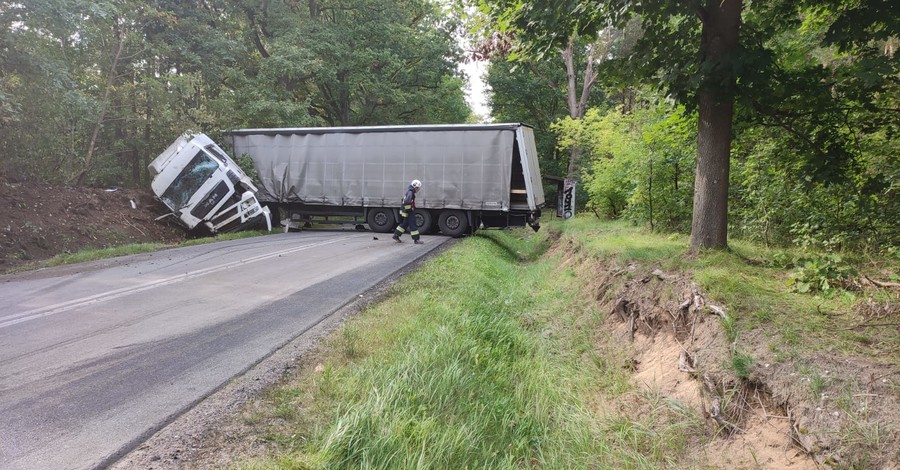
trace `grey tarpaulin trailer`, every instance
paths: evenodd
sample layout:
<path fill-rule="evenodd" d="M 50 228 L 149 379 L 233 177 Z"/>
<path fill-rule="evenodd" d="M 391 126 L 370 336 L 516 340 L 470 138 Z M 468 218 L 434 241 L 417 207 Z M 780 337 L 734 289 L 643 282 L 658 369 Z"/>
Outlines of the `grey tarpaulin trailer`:
<path fill-rule="evenodd" d="M 432 125 L 319 128 L 245 129 L 228 131 L 235 155 L 250 155 L 258 174 L 260 201 L 292 220 L 368 223 L 373 231 L 390 232 L 398 221 L 398 209 L 410 180 L 419 179 L 424 184 L 417 196 L 417 216 L 422 233 L 439 231 L 455 237 L 483 227 L 533 226 L 536 230 L 544 197 L 533 132 L 527 125 L 512 123 L 479 125 Z"/>

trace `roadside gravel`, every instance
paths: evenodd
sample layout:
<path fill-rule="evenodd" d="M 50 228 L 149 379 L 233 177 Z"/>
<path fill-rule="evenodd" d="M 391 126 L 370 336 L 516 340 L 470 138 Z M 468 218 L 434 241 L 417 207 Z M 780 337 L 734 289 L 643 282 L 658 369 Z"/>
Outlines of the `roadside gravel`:
<path fill-rule="evenodd" d="M 356 299 L 336 311 L 308 330 L 299 333 L 298 337 L 180 415 L 172 416 L 164 427 L 149 432 L 146 440 L 120 457 L 112 456 L 114 463 L 107 468 L 112 470 L 151 469 L 156 470 L 195 469 L 202 470 L 227 468 L 236 460 L 264 454 L 268 444 L 256 433 L 253 424 L 241 416 L 241 411 L 260 398 L 262 393 L 286 379 L 298 368 L 315 367 L 314 359 L 323 339 L 336 330 L 345 322 L 385 295 L 393 284 L 427 260 L 442 253 L 455 243 L 450 241 L 402 270 L 395 273 Z"/>

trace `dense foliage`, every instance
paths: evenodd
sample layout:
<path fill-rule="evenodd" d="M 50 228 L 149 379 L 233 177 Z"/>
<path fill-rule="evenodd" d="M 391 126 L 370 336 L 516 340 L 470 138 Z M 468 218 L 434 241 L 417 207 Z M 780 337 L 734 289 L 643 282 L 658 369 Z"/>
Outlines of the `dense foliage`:
<path fill-rule="evenodd" d="M 900 244 L 900 203 L 896 188 L 900 169 L 900 146 L 896 137 L 900 120 L 900 70 L 895 54 L 898 43 L 898 12 L 886 2 L 742 2 L 739 47 L 714 64 L 702 55 L 709 9 L 707 2 L 643 2 L 636 4 L 597 3 L 574 0 L 560 3 L 556 8 L 538 8 L 538 3 L 524 0 L 482 0 L 482 9 L 495 17 L 495 25 L 515 33 L 521 53 L 538 61 L 562 46 L 567 30 L 603 35 L 612 27 L 621 27 L 638 17 L 643 33 L 630 53 L 610 56 L 601 67 L 600 79 L 608 97 L 627 89 L 635 100 L 611 100 L 617 109 L 601 106 L 587 112 L 583 119 L 557 117 L 560 149 L 577 144 L 585 148 L 581 177 L 591 198 L 588 206 L 602 216 L 631 218 L 665 230 L 695 230 L 697 221 L 696 197 L 709 195 L 692 183 L 701 172 L 696 162 L 716 153 L 704 148 L 702 129 L 714 112 L 703 117 L 702 87 L 718 88 L 719 102 L 733 101 L 733 127 L 716 142 L 731 142 L 725 171 L 728 229 L 732 234 L 776 244 L 794 243 L 811 248 L 866 248 L 879 250 Z M 701 225 L 711 213 L 704 211 L 698 219 Z"/>
<path fill-rule="evenodd" d="M 524 122 L 534 127 L 542 174 L 559 176 L 565 174 L 567 156 L 556 144 L 556 138 L 551 131 L 552 124 L 567 114 L 564 92 L 560 84 L 564 77 L 564 69 L 558 64 L 542 62 L 529 65 L 518 65 L 509 61 L 504 57 L 499 57 L 491 61 L 485 80 L 492 91 L 489 102 L 492 116 L 496 122 Z"/>
<path fill-rule="evenodd" d="M 502 43 L 493 51 L 488 77 L 494 119 L 535 125 L 544 173 L 561 176 L 577 170 L 592 209 L 602 216 L 630 218 L 664 230 L 689 230 L 697 190 L 694 186 L 702 117 L 697 98 L 703 85 L 720 80 L 733 107 L 733 128 L 725 137 L 729 152 L 727 218 L 730 233 L 771 243 L 827 248 L 854 246 L 880 249 L 900 245 L 898 182 L 900 178 L 900 71 L 895 53 L 898 46 L 898 12 L 889 1 L 742 2 L 739 49 L 714 64 L 699 56 L 706 20 L 696 18 L 708 2 L 603 3 L 569 0 L 549 6 L 531 0 L 472 0 L 490 20 L 479 32 Z M 12 177 L 71 183 L 143 185 L 148 161 L 185 129 L 213 132 L 228 128 L 462 122 L 470 118 L 456 64 L 463 54 L 452 35 L 459 21 L 432 0 L 313 0 L 306 2 L 262 2 L 244 0 L 174 1 L 0 0 L 0 173 Z M 596 80 L 590 96 L 582 93 Z"/>
<path fill-rule="evenodd" d="M 241 127 L 460 123 L 471 115 L 462 90 L 463 80 L 456 68 L 461 52 L 452 34 L 457 24 L 432 0 L 311 0 L 307 2 L 142 0 L 107 1 L 67 0 L 37 0 L 25 2 L 0 0 L 0 146 L 3 150 L 0 172 L 11 177 L 70 183 L 144 185 L 147 163 L 181 133 L 189 129 L 208 132 Z"/>
<path fill-rule="evenodd" d="M 582 121 L 564 119 L 554 127 L 560 136 L 560 146 L 577 145 L 584 149 L 591 164 L 583 173 L 583 190 L 590 196 L 588 208 L 607 218 L 623 217 L 636 221 L 649 223 L 651 227 L 673 231 L 688 231 L 690 227 L 691 210 L 694 182 L 693 166 L 696 153 L 696 119 L 684 114 L 684 109 L 663 100 L 644 102 L 630 113 L 623 113 L 621 107 L 605 112 L 590 110 Z"/>

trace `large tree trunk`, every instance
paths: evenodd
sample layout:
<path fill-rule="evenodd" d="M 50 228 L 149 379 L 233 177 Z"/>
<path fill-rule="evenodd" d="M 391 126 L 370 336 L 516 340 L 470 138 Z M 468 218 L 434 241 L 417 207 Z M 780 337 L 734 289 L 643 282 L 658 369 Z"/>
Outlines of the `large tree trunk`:
<path fill-rule="evenodd" d="M 138 102 L 139 78 L 136 71 L 132 68 L 132 88 L 130 92 L 131 108 L 131 117 L 135 124 L 128 126 L 128 133 L 131 134 L 129 142 L 129 161 L 131 164 L 131 178 L 133 186 L 140 186 L 141 182 L 141 162 L 139 144 L 139 137 L 140 129 L 138 124 L 139 108 Z"/>
<path fill-rule="evenodd" d="M 690 249 L 693 254 L 704 248 L 727 248 L 728 193 L 731 140 L 735 78 L 727 61 L 738 50 L 742 0 L 708 0 L 707 7 L 698 12 L 703 24 L 701 44 L 701 67 L 709 71 L 704 78 L 698 93 L 699 117 L 698 149 Z"/>
<path fill-rule="evenodd" d="M 595 55 L 598 48 L 597 44 L 591 44 L 587 53 L 585 69 L 583 73 L 581 94 L 577 94 L 577 78 L 575 64 L 575 37 L 571 36 L 568 41 L 566 49 L 562 52 L 567 74 L 567 101 L 570 118 L 575 119 L 582 119 L 585 113 L 589 96 L 597 80 L 598 74 L 594 70 Z M 577 179 L 581 153 L 580 149 L 577 145 L 570 148 L 569 162 L 567 168 L 567 178 Z"/>

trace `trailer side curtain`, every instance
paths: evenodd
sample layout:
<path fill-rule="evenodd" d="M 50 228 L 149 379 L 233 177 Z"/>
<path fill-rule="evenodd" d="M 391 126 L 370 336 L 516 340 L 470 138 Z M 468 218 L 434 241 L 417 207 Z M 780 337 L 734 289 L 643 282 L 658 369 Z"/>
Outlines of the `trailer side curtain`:
<path fill-rule="evenodd" d="M 233 135 L 235 155 L 249 154 L 259 175 L 261 201 L 273 202 L 361 206 L 399 206 L 407 186 L 413 178 L 423 181 L 423 188 L 417 196 L 417 207 L 499 210 L 509 210 L 510 176 L 515 131 L 508 129 L 487 129 L 483 130 L 461 130 L 306 134 L 302 133 Z"/>

